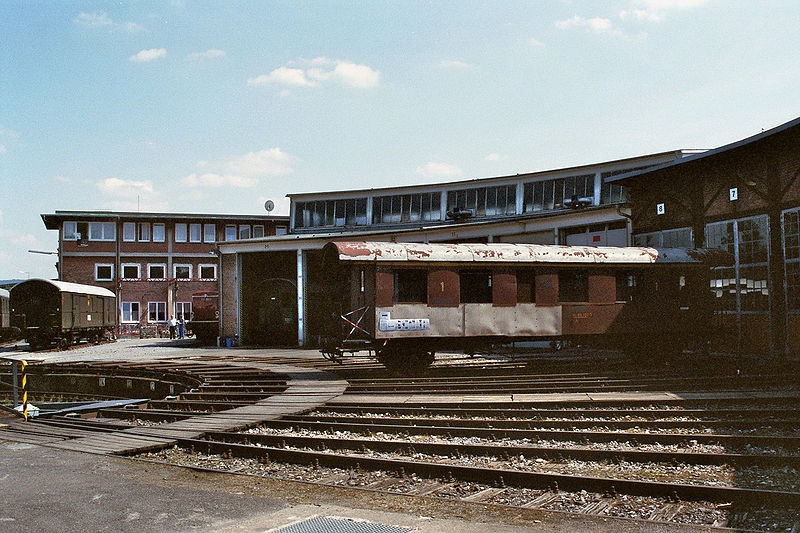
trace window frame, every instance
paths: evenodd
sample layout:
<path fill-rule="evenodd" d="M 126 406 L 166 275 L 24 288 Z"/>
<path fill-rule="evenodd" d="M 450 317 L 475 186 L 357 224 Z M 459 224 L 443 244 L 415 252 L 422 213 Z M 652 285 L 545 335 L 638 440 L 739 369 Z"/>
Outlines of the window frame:
<path fill-rule="evenodd" d="M 147 268 L 148 280 L 167 280 L 167 263 L 148 263 Z M 154 267 L 159 267 L 163 268 L 163 277 L 153 277 L 151 269 Z"/>
<path fill-rule="evenodd" d="M 253 225 L 252 228 L 251 232 L 252 238 L 262 238 L 266 235 L 265 232 L 265 226 L 263 225 Z M 256 235 L 256 233 L 260 233 L 260 235 Z M 259 231 L 256 230 L 261 230 Z"/>
<path fill-rule="evenodd" d="M 188 224 L 184 223 L 174 223 L 174 242 L 179 243 L 184 243 L 188 242 Z M 182 234 L 182 237 L 179 237 L 179 233 Z"/>
<path fill-rule="evenodd" d="M 141 265 L 138 263 L 122 263 L 120 266 L 121 275 L 121 279 L 126 280 L 136 280 L 141 279 Z M 136 277 L 131 277 L 125 276 L 125 271 L 126 267 L 136 267 Z"/>
<path fill-rule="evenodd" d="M 123 242 L 136 242 L 137 232 L 137 226 L 135 222 L 123 222 Z M 132 234 L 129 233 L 132 231 Z"/>
<path fill-rule="evenodd" d="M 427 304 L 428 300 L 428 270 L 423 268 L 399 268 L 394 270 L 394 280 L 393 303 L 398 304 Z M 420 282 L 422 286 L 409 289 L 408 282 Z M 416 280 L 411 279 L 416 276 L 423 278 Z M 406 277 L 408 279 L 400 279 Z"/>
<path fill-rule="evenodd" d="M 151 226 L 149 222 L 143 222 L 139 223 L 138 232 L 138 236 L 139 242 L 150 242 L 151 236 Z"/>
<path fill-rule="evenodd" d="M 184 264 L 174 263 L 173 266 L 173 279 L 180 281 L 188 281 L 192 280 L 192 264 Z M 184 278 L 185 277 L 178 277 L 177 270 L 180 267 L 188 267 L 188 277 Z"/>
<path fill-rule="evenodd" d="M 493 304 L 493 270 L 484 268 L 475 268 L 473 269 L 461 269 L 458 271 L 459 279 L 459 302 L 462 304 Z M 485 293 L 478 292 L 475 288 L 474 284 L 469 284 L 465 283 L 465 278 L 476 278 L 480 275 L 486 275 L 488 283 L 485 287 L 479 287 L 480 291 L 485 291 Z"/>
<path fill-rule="evenodd" d="M 216 242 L 216 224 L 211 224 L 205 223 L 207 224 L 203 224 L 203 230 L 202 228 L 203 236 L 203 242 L 208 243 L 212 243 Z M 209 230 L 211 230 L 211 238 L 209 241 Z"/>
<path fill-rule="evenodd" d="M 193 243 L 198 243 L 202 242 L 203 233 L 202 224 L 198 223 L 192 223 L 188 225 L 188 242 Z"/>
<path fill-rule="evenodd" d="M 248 224 L 242 224 L 238 226 L 238 240 L 243 240 L 250 239 L 251 231 L 251 226 Z M 247 234 L 244 237 L 243 234 Z"/>
<path fill-rule="evenodd" d="M 95 281 L 114 281 L 114 264 L 106 263 L 95 263 Z M 110 270 L 110 274 L 108 278 L 103 278 L 99 277 L 98 272 L 98 268 L 102 267 L 108 267 Z"/>
<path fill-rule="evenodd" d="M 238 231 L 236 225 L 225 225 L 225 241 L 233 241 L 237 240 Z"/>
<path fill-rule="evenodd" d="M 151 234 L 152 238 L 152 242 L 165 242 L 166 238 L 166 228 L 164 223 L 152 223 L 152 230 Z M 159 234 L 157 237 L 157 228 L 159 230 Z"/>
<path fill-rule="evenodd" d="M 88 233 L 88 241 L 108 242 L 112 242 L 116 240 L 116 224 L 113 222 L 89 222 Z M 99 228 L 100 234 L 99 237 L 94 230 Z M 111 235 L 106 235 L 110 231 Z"/>
<path fill-rule="evenodd" d="M 62 241 L 74 241 L 78 239 L 78 221 L 64 221 L 62 225 Z M 67 230 L 68 225 L 72 226 L 71 230 Z M 85 236 L 81 236 L 81 238 L 85 238 Z"/>
<path fill-rule="evenodd" d="M 147 310 L 147 323 L 163 323 L 167 321 L 167 302 L 163 301 L 148 301 Z M 154 314 L 150 307 L 155 305 L 155 313 L 156 317 L 155 320 L 151 320 L 151 314 Z M 158 315 L 163 312 L 163 319 L 159 320 Z"/>
<path fill-rule="evenodd" d="M 174 302 L 174 316 L 176 320 L 179 320 L 182 313 L 185 321 L 188 322 L 192 319 L 192 304 L 189 300 L 185 302 Z M 188 305 L 188 314 L 185 312 Z M 181 310 L 179 313 L 179 305 Z"/>
<path fill-rule="evenodd" d="M 120 323 L 139 323 L 141 319 L 141 307 L 140 302 L 136 301 L 122 301 L 120 307 Z M 136 319 L 131 318 L 132 308 L 135 304 L 136 310 Z M 127 304 L 128 310 L 127 312 L 128 318 L 129 319 L 125 320 L 126 312 L 125 308 Z"/>
<path fill-rule="evenodd" d="M 198 272 L 198 279 L 203 280 L 217 280 L 217 265 L 212 263 L 208 264 L 199 264 L 197 272 Z M 202 276 L 202 272 L 203 268 L 209 268 L 207 267 L 213 268 L 213 273 L 214 273 L 213 277 L 208 277 Z"/>

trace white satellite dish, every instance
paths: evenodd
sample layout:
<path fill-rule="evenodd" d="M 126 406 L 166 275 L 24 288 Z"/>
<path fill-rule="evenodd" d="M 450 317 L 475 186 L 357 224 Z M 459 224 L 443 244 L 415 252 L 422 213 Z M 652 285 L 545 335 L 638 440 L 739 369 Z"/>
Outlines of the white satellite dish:
<path fill-rule="evenodd" d="M 270 212 L 275 209 L 274 208 L 275 206 L 273 201 L 271 200 L 267 200 L 264 205 L 264 207 L 267 212 Z"/>

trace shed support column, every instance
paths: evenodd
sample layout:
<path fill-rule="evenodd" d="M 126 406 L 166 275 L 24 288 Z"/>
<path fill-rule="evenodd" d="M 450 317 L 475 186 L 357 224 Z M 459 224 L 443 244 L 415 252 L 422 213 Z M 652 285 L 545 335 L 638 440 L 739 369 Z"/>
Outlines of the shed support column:
<path fill-rule="evenodd" d="M 297 322 L 298 332 L 297 330 L 298 346 L 305 346 L 305 301 L 304 297 L 306 273 L 306 256 L 302 250 L 297 250 L 297 302 L 298 318 Z"/>

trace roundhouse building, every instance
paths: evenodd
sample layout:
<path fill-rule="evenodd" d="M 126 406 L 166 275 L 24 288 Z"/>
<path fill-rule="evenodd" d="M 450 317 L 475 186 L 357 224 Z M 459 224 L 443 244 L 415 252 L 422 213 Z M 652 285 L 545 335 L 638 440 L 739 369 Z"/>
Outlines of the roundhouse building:
<path fill-rule="evenodd" d="M 615 176 L 637 170 L 669 163 L 700 152 L 696 150 L 678 150 L 631 158 L 554 170 L 435 184 L 313 193 L 291 194 L 290 232 L 284 236 L 219 243 L 222 281 L 221 336 L 238 338 L 245 344 L 315 345 L 327 316 L 320 315 L 321 281 L 325 273 L 320 270 L 319 254 L 324 245 L 335 239 L 354 240 L 424 242 L 507 242 L 549 244 L 626 246 L 631 243 L 625 189 L 610 180 Z"/>
<path fill-rule="evenodd" d="M 788 354 L 800 354 L 800 118 L 791 121 L 748 138 L 701 153 L 630 173 L 613 177 L 609 181 L 627 188 L 632 200 L 633 242 L 637 245 L 672 245 L 719 248 L 729 252 L 728 264 L 714 269 L 710 289 L 717 310 L 714 339 L 717 349 L 728 352 Z"/>
<path fill-rule="evenodd" d="M 288 229 L 288 217 L 277 216 L 90 211 L 57 211 L 41 215 L 46 228 L 59 231 L 58 264 L 58 280 L 103 287 L 116 293 L 118 306 L 117 329 L 119 333 L 139 333 L 142 325 L 148 324 L 163 327 L 170 315 L 191 317 L 191 295 L 196 291 L 219 291 L 219 261 L 214 243 L 227 240 L 243 242 L 248 239 L 286 233 Z"/>

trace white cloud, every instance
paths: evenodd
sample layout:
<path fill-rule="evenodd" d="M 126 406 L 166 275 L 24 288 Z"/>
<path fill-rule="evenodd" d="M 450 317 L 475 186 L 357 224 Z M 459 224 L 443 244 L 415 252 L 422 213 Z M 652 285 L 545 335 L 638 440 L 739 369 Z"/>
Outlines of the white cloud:
<path fill-rule="evenodd" d="M 294 158 L 279 148 L 276 147 L 255 152 L 251 152 L 232 159 L 226 165 L 226 169 L 232 173 L 248 176 L 267 176 L 291 173 L 293 171 L 291 164 Z"/>
<path fill-rule="evenodd" d="M 635 7 L 628 10 L 624 10 L 619 13 L 620 18 L 624 20 L 632 19 L 634 20 L 652 22 L 661 22 L 666 16 L 668 11 L 675 10 L 681 10 L 697 8 L 706 4 L 709 0 L 634 0 Z"/>
<path fill-rule="evenodd" d="M 255 78 L 248 79 L 247 86 L 266 86 L 274 83 L 302 87 L 307 87 L 316 86 L 315 82 L 308 79 L 305 73 L 302 69 L 298 69 L 285 67 L 280 67 L 272 71 L 267 75 L 261 75 Z"/>
<path fill-rule="evenodd" d="M 455 69 L 464 70 L 474 68 L 474 65 L 463 61 L 457 60 L 442 60 L 439 65 L 441 68 L 450 69 Z"/>
<path fill-rule="evenodd" d="M 130 61 L 135 62 L 143 63 L 144 62 L 148 62 L 167 56 L 167 51 L 163 48 L 157 48 L 152 49 L 144 49 L 133 55 L 129 59 Z"/>
<path fill-rule="evenodd" d="M 0 144 L 0 155 L 4 154 L 8 151 L 7 150 L 5 146 L 6 145 Z"/>
<path fill-rule="evenodd" d="M 73 181 L 70 178 L 62 175 L 57 175 L 55 176 L 54 177 L 54 181 L 55 180 L 62 183 L 70 183 Z"/>
<path fill-rule="evenodd" d="M 462 171 L 458 166 L 446 163 L 436 162 L 428 162 L 416 169 L 416 174 L 426 177 L 457 177 L 461 175 Z"/>
<path fill-rule="evenodd" d="M 540 41 L 535 38 L 531 38 L 528 40 L 528 44 L 534 47 L 541 47 L 545 46 L 543 42 Z"/>
<path fill-rule="evenodd" d="M 76 24 L 90 28 L 107 28 L 113 31 L 120 29 L 129 33 L 137 33 L 144 31 L 144 27 L 134 22 L 128 22 L 117 24 L 104 12 L 91 12 L 93 13 L 82 12 L 73 20 Z"/>
<path fill-rule="evenodd" d="M 155 193 L 151 181 L 142 181 L 126 180 L 118 178 L 108 178 L 95 184 L 101 192 L 108 195 L 118 197 L 135 197 L 138 195 L 146 195 Z"/>
<path fill-rule="evenodd" d="M 208 51 L 202 52 L 193 53 L 188 55 L 186 59 L 193 61 L 204 59 L 210 59 L 217 58 L 225 56 L 225 52 L 221 50 L 217 49 L 209 49 Z"/>
<path fill-rule="evenodd" d="M 624 20 L 632 19 L 636 20 L 654 22 L 659 22 L 663 19 L 663 15 L 659 12 L 641 9 L 632 9 L 630 10 L 624 10 L 619 13 L 620 18 Z"/>
<path fill-rule="evenodd" d="M 281 85 L 295 87 L 315 87 L 325 82 L 336 82 L 347 87 L 360 88 L 370 88 L 378 86 L 380 82 L 380 72 L 368 66 L 347 61 L 330 59 L 325 57 L 319 57 L 308 60 L 304 59 L 290 61 L 286 66 L 282 66 L 273 70 L 268 74 L 263 74 L 247 80 L 247 86 L 256 86 Z"/>
<path fill-rule="evenodd" d="M 491 153 L 487 155 L 486 155 L 484 159 L 486 161 L 494 162 L 495 161 L 499 161 L 503 160 L 507 158 L 507 156 L 502 154 L 496 153 Z"/>
<path fill-rule="evenodd" d="M 113 22 L 107 14 L 103 12 L 96 12 L 90 13 L 82 12 L 74 19 L 74 23 L 91 28 L 98 28 L 112 26 Z"/>
<path fill-rule="evenodd" d="M 16 234 L 11 237 L 11 242 L 16 245 L 20 246 L 31 247 L 39 247 L 39 242 L 37 238 L 32 234 L 28 233 L 22 234 Z"/>
<path fill-rule="evenodd" d="M 600 17 L 586 18 L 577 15 L 569 19 L 561 20 L 556 22 L 555 25 L 560 29 L 583 28 L 601 34 L 610 34 L 619 33 L 619 30 L 615 29 L 611 20 L 609 19 Z"/>
<path fill-rule="evenodd" d="M 187 176 L 181 180 L 182 184 L 190 188 L 201 187 L 220 188 L 224 187 L 243 188 L 250 188 L 258 185 L 258 179 L 254 178 L 234 175 L 226 175 L 211 173 L 199 174 L 194 173 Z"/>

